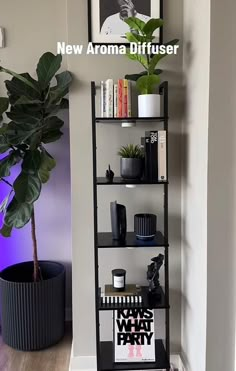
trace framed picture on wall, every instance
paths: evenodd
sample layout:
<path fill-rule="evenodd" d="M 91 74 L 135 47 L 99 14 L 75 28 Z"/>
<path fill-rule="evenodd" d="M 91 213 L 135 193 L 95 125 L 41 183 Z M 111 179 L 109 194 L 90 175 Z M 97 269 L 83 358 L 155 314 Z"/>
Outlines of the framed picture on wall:
<path fill-rule="evenodd" d="M 129 31 L 129 26 L 123 21 L 129 17 L 134 16 L 146 22 L 151 18 L 163 18 L 163 0 L 88 0 L 88 15 L 89 37 L 89 42 L 93 42 L 95 44 L 126 44 L 126 40 L 124 38 L 125 33 Z M 163 43 L 163 28 L 156 31 L 154 43 L 159 44 Z"/>

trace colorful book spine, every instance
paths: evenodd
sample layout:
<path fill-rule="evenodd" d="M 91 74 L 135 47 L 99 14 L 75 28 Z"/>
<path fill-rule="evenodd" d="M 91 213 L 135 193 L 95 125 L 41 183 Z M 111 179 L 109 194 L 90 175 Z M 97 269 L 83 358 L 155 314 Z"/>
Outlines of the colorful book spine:
<path fill-rule="evenodd" d="M 101 100 L 100 98 L 101 108 L 100 108 L 101 110 L 101 117 L 105 117 L 105 90 L 104 81 L 101 81 L 101 97 L 100 95 Z"/>
<path fill-rule="evenodd" d="M 167 155 L 166 136 L 166 131 L 164 130 L 160 131 L 158 131 L 158 180 L 161 181 L 167 181 Z"/>
<path fill-rule="evenodd" d="M 113 109 L 114 99 L 114 92 L 113 81 L 112 79 L 108 79 L 106 82 L 106 117 L 109 118 L 113 117 L 114 113 Z"/>
<path fill-rule="evenodd" d="M 114 117 L 117 118 L 118 116 L 118 84 L 114 84 Z"/>
<path fill-rule="evenodd" d="M 121 79 L 119 80 L 118 81 L 118 116 L 119 118 L 123 117 L 123 80 Z"/>
<path fill-rule="evenodd" d="M 122 111 L 123 117 L 128 117 L 128 80 L 124 79 L 123 82 L 123 113 Z"/>
<path fill-rule="evenodd" d="M 131 81 L 128 81 L 128 117 L 132 117 L 132 85 Z"/>

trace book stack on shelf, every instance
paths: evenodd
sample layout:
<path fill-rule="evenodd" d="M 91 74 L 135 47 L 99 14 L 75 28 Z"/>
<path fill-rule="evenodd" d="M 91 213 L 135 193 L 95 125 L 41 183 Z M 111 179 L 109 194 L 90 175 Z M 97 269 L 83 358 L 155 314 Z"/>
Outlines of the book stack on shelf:
<path fill-rule="evenodd" d="M 160 130 L 158 131 L 149 131 L 145 132 L 145 137 L 141 138 L 141 145 L 144 151 L 145 161 L 145 169 L 144 178 L 151 182 L 156 180 L 161 181 L 167 181 L 167 158 L 166 135 L 166 130 Z"/>
<path fill-rule="evenodd" d="M 128 118 L 132 116 L 131 92 L 131 82 L 125 79 L 120 79 L 115 83 L 111 78 L 105 81 L 101 81 L 101 118 Z"/>
<path fill-rule="evenodd" d="M 141 289 L 136 286 L 137 285 L 127 284 L 125 290 L 121 292 L 116 291 L 113 287 L 112 285 L 105 285 L 105 290 L 101 294 L 101 300 L 102 304 L 139 304 L 143 302 L 143 301 Z"/>

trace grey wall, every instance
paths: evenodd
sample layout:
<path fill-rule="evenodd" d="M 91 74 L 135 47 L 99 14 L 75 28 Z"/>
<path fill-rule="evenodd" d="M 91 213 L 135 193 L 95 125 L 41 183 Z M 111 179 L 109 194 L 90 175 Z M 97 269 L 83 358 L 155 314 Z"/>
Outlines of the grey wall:
<path fill-rule="evenodd" d="M 183 294 L 182 303 L 182 351 L 187 370 L 192 371 L 205 370 L 206 348 L 206 321 L 207 299 L 207 174 L 208 152 L 208 125 L 209 103 L 209 76 L 210 54 L 210 0 L 201 0 L 197 2 L 193 0 L 185 0 L 184 5 L 184 46 L 185 104 L 185 117 L 183 122 L 182 157 L 183 161 L 182 208 L 182 290 Z M 213 368 L 207 368 L 207 371 L 213 371 Z"/>
<path fill-rule="evenodd" d="M 1 12 L 0 25 L 6 29 L 6 48 L 0 50 L 0 64 L 19 73 L 28 72 L 34 75 L 37 62 L 40 56 L 47 51 L 56 52 L 56 41 L 66 37 L 66 19 L 65 15 L 66 7 L 65 0 L 53 0 L 49 2 L 45 0 L 38 2 L 31 2 L 24 0 L 20 2 L 0 0 L 0 6 Z M 57 161 L 57 166 L 52 175 L 50 182 L 43 187 L 42 195 L 36 206 L 37 231 L 39 250 L 39 258 L 61 261 L 67 265 L 67 309 L 71 309 L 71 241 L 70 174 L 69 129 L 68 113 L 64 112 L 62 116 L 65 120 L 64 135 L 61 141 L 48 146 L 50 152 Z M 32 246 L 29 226 L 21 230 L 15 231 L 11 239 L 0 239 L 0 268 L 22 261 L 32 259 Z M 0 95 L 5 94 L 5 87 L 2 82 L 9 76 L 0 74 Z M 4 196 L 6 189 L 1 182 L 0 191 L 0 197 Z M 66 69 L 66 61 L 64 57 L 63 68 Z"/>
<path fill-rule="evenodd" d="M 123 77 L 126 72 L 140 71 L 140 67 L 127 60 L 124 56 L 68 56 L 69 68 L 74 74 L 76 79 L 70 95 L 70 104 L 72 184 L 72 227 L 73 249 L 73 326 L 74 330 L 73 351 L 73 356 L 95 356 L 94 274 L 93 251 L 93 208 L 92 185 L 92 159 L 90 85 L 91 80 L 99 81 L 109 78 L 117 79 Z M 170 81 L 170 199 L 170 276 L 171 298 L 171 329 L 172 351 L 180 351 L 181 321 L 181 220 L 181 163 L 180 159 L 181 151 L 180 145 L 181 123 L 181 99 L 180 94 L 182 63 L 181 50 L 179 56 L 167 59 L 163 65 L 166 71 L 165 77 Z M 99 230 L 110 230 L 109 211 L 109 202 L 116 199 L 126 204 L 128 208 L 128 223 L 131 230 L 132 224 L 132 215 L 137 211 L 153 211 L 161 214 L 162 205 L 161 200 L 161 190 L 154 187 L 145 187 L 129 190 L 116 188 L 99 190 Z M 140 251 L 133 250 L 123 251 L 101 251 L 100 256 L 100 276 L 102 284 L 111 280 L 110 270 L 118 265 L 127 268 L 130 282 L 146 283 L 145 274 L 147 264 L 157 251 L 144 249 Z M 102 125 L 98 128 L 98 144 L 101 149 L 98 153 L 99 164 L 98 169 L 98 175 L 102 176 L 109 162 L 119 174 L 119 160 L 116 155 L 119 145 L 132 141 L 137 142 L 147 126 L 143 124 L 132 130 Z M 68 26 L 68 39 L 70 44 L 87 44 L 87 10 L 86 1 L 67 0 Z M 182 40 L 182 0 L 165 4 L 166 24 L 166 39 L 178 37 Z M 111 328 L 106 324 L 109 319 L 105 319 L 103 338 L 107 339 L 111 337 Z"/>
<path fill-rule="evenodd" d="M 208 246 L 207 269 L 207 289 L 208 293 L 207 304 L 207 347 L 206 370 L 219 371 L 223 369 L 231 371 L 235 371 L 235 326 L 236 306 L 235 299 L 236 281 L 235 270 L 236 254 L 235 250 L 236 238 L 235 228 L 236 216 L 236 191 L 235 187 L 236 173 L 235 165 L 236 153 L 236 108 L 235 104 L 236 98 L 236 82 L 235 73 L 236 53 L 234 48 L 236 27 L 235 22 L 236 3 L 230 0 L 222 2 L 217 0 L 212 0 L 211 5 L 211 50 L 210 73 L 209 132 L 209 159 L 208 182 Z"/>

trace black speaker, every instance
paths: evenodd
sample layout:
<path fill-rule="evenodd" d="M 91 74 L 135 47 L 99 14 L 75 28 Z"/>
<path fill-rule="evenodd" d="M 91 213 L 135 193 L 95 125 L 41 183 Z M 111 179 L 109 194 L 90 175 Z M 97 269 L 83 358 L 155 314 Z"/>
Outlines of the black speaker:
<path fill-rule="evenodd" d="M 127 230 L 126 209 L 125 205 L 118 204 L 116 200 L 115 202 L 110 203 L 111 220 L 112 234 L 113 239 L 116 240 L 125 241 L 126 237 Z"/>

